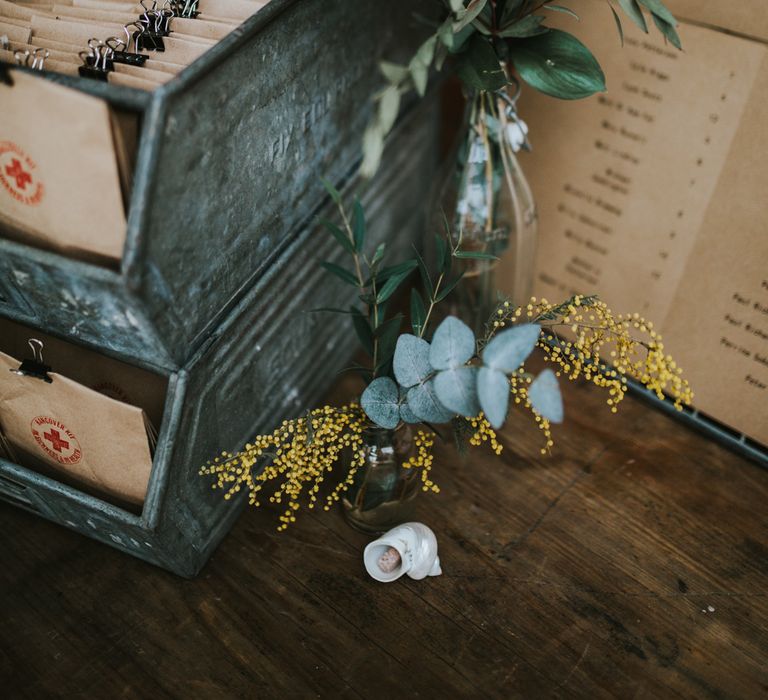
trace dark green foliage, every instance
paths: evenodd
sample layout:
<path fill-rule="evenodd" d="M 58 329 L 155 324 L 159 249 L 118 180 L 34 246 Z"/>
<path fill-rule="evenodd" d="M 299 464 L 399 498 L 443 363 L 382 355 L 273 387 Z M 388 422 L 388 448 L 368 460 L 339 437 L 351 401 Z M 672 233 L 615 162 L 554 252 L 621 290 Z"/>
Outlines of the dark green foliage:
<path fill-rule="evenodd" d="M 563 99 L 582 99 L 605 89 L 605 77 L 597 61 L 587 47 L 571 34 L 559 30 L 551 29 L 547 33 L 519 41 L 516 45 L 513 54 L 514 65 L 523 80 L 536 89 L 551 96 Z"/>
<path fill-rule="evenodd" d="M 384 150 L 384 139 L 394 123 L 402 95 L 412 90 L 425 94 L 430 68 L 442 70 L 445 60 L 453 61 L 456 72 L 469 90 L 492 92 L 500 90 L 510 82 L 504 63 L 514 65 L 521 79 L 541 92 L 562 99 L 580 99 L 606 89 L 603 71 L 587 47 L 567 32 L 551 28 L 546 24 L 550 13 L 565 13 L 578 20 L 578 16 L 565 4 L 519 0 L 441 0 L 446 14 L 437 29 L 425 40 L 407 66 L 385 61 L 379 66 L 389 84 L 374 98 L 379 101 L 363 137 L 364 159 L 360 171 L 368 178 L 376 172 Z M 654 25 L 673 46 L 680 48 L 681 43 L 676 31 L 676 20 L 661 0 L 616 0 L 623 13 L 644 32 L 648 31 L 646 13 L 650 13 Z M 611 1 L 607 1 L 616 23 L 620 39 L 623 45 L 623 30 L 620 18 Z"/>

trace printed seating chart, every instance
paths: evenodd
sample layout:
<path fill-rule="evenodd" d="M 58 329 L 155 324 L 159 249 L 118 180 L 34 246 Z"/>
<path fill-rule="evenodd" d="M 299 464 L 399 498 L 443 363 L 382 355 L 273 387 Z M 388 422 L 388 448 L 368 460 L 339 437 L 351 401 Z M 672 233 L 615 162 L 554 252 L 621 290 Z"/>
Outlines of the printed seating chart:
<path fill-rule="evenodd" d="M 625 46 L 621 47 L 610 12 L 603 3 L 584 0 L 573 5 L 583 22 L 562 19 L 594 52 L 606 72 L 608 91 L 580 102 L 563 102 L 524 90 L 520 113 L 528 123 L 534 151 L 519 158 L 537 198 L 540 220 L 535 294 L 556 300 L 573 293 L 597 293 L 617 312 L 638 310 L 662 332 L 667 350 L 678 359 L 694 389 L 696 409 L 761 443 L 768 444 L 768 241 L 764 189 L 768 176 L 768 137 L 764 117 L 768 110 L 768 45 L 684 22 L 679 28 L 684 50 L 679 52 L 653 32 L 646 35 L 625 22 Z"/>

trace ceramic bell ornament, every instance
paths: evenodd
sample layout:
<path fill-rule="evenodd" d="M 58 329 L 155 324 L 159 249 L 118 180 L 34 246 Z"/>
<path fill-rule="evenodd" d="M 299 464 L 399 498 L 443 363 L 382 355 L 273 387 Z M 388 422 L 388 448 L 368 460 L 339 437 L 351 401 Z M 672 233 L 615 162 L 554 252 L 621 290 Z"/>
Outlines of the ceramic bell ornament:
<path fill-rule="evenodd" d="M 436 576 L 442 574 L 437 549 L 437 541 L 432 529 L 420 523 L 410 522 L 395 527 L 376 540 L 368 544 L 364 551 L 364 564 L 367 571 L 375 580 L 383 582 L 393 581 L 405 574 L 414 579 L 422 579 L 428 576 Z"/>

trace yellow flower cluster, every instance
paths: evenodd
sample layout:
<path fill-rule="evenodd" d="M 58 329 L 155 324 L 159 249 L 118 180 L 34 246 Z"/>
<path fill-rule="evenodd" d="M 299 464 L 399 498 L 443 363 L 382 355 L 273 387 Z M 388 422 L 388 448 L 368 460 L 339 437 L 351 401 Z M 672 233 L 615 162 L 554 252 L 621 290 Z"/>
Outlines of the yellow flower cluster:
<path fill-rule="evenodd" d="M 503 452 L 503 446 L 497 439 L 496 433 L 484 416 L 482 412 L 476 417 L 469 420 L 470 424 L 474 431 L 469 440 L 470 446 L 481 446 L 484 442 L 489 442 L 491 448 L 497 456 Z"/>
<path fill-rule="evenodd" d="M 552 437 L 550 423 L 547 419 L 539 415 L 534 409 L 528 397 L 527 387 L 533 381 L 533 376 L 527 373 L 522 366 L 517 372 L 510 377 L 510 390 L 515 404 L 520 405 L 531 413 L 533 416 L 538 428 L 542 431 L 545 441 L 545 445 L 541 449 L 541 454 L 547 454 L 554 444 Z"/>
<path fill-rule="evenodd" d="M 607 403 L 615 413 L 627 390 L 627 377 L 637 381 L 652 391 L 660 398 L 670 397 L 678 410 L 692 402 L 693 394 L 687 380 L 683 379 L 681 370 L 670 355 L 665 353 L 661 336 L 655 330 L 652 323 L 636 313 L 629 315 L 614 315 L 605 303 L 595 297 L 575 296 L 566 302 L 558 305 L 534 298 L 524 307 L 512 307 L 509 302 L 503 302 L 497 309 L 493 321 L 488 330 L 488 338 L 502 328 L 520 321 L 539 323 L 543 331 L 539 346 L 543 349 L 548 360 L 559 365 L 558 375 L 574 380 L 581 376 L 608 391 Z"/>
<path fill-rule="evenodd" d="M 422 489 L 425 491 L 431 491 L 438 494 L 441 489 L 429 478 L 434 458 L 432 451 L 434 443 L 434 434 L 423 430 L 419 430 L 414 439 L 414 443 L 417 449 L 415 455 L 404 462 L 402 466 L 407 469 L 414 468 L 421 468 Z"/>
<path fill-rule="evenodd" d="M 211 475 L 217 477 L 212 488 L 226 489 L 225 498 L 229 499 L 244 487 L 249 490 L 250 505 L 260 506 L 260 492 L 270 482 L 276 487 L 268 499 L 270 503 L 285 504 L 286 509 L 279 519 L 278 531 L 284 530 L 289 524 L 295 522 L 295 513 L 300 507 L 299 500 L 306 488 L 309 498 L 309 509 L 315 506 L 322 483 L 340 459 L 343 451 L 348 449 L 352 455 L 348 473 L 325 499 L 324 509 L 328 510 L 350 486 L 357 470 L 364 462 L 363 440 L 362 436 L 367 420 L 360 406 L 354 403 L 340 408 L 327 406 L 313 410 L 305 417 L 285 421 L 271 434 L 258 436 L 238 454 L 223 453 L 200 470 L 201 475 Z"/>

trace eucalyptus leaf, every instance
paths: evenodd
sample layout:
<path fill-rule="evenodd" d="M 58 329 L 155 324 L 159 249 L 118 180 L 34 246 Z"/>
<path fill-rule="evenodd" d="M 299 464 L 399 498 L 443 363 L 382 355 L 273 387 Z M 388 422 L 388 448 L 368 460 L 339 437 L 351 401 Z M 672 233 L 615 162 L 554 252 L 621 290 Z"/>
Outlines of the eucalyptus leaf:
<path fill-rule="evenodd" d="M 435 331 L 430 348 L 429 360 L 433 368 L 439 370 L 457 368 L 467 363 L 474 355 L 476 351 L 476 340 L 473 332 L 465 323 L 453 316 L 448 316 L 441 323 Z"/>
<path fill-rule="evenodd" d="M 505 38 L 521 38 L 533 36 L 545 33 L 550 30 L 546 27 L 540 26 L 546 17 L 538 15 L 527 15 L 502 29 L 498 35 Z"/>
<path fill-rule="evenodd" d="M 383 130 L 387 132 L 392 128 L 399 112 L 400 102 L 400 93 L 397 86 L 393 85 L 385 89 L 380 99 L 379 106 L 379 120 Z"/>
<path fill-rule="evenodd" d="M 401 393 L 399 411 L 400 409 L 400 419 L 405 422 L 411 424 L 420 423 L 421 421 L 411 410 L 407 402 L 407 398 L 406 394 Z"/>
<path fill-rule="evenodd" d="M 427 266 L 418 250 L 414 247 L 417 263 L 425 290 L 429 298 L 431 299 L 434 293 L 434 289 Z"/>
<path fill-rule="evenodd" d="M 374 332 L 374 336 L 377 340 L 377 364 L 375 368 L 376 375 L 386 375 L 391 374 L 391 365 L 402 323 L 403 315 L 398 313 L 396 316 L 388 320 L 379 326 Z"/>
<path fill-rule="evenodd" d="M 500 26 L 503 27 L 512 22 L 520 16 L 522 7 L 526 2 L 528 0 L 506 0 L 503 7 L 500 20 Z"/>
<path fill-rule="evenodd" d="M 435 235 L 436 247 L 436 257 L 439 270 L 444 274 L 447 270 L 447 265 L 450 261 L 450 254 L 446 240 L 441 235 L 437 234 Z"/>
<path fill-rule="evenodd" d="M 637 0 L 618 0 L 619 5 L 623 11 L 632 21 L 636 25 L 644 32 L 648 34 L 648 28 L 647 23 L 640 6 Z"/>
<path fill-rule="evenodd" d="M 463 366 L 455 369 L 444 370 L 438 373 L 434 380 L 434 386 L 438 399 L 443 406 L 454 413 L 467 417 L 475 417 L 481 412 L 477 392 L 477 367 Z"/>
<path fill-rule="evenodd" d="M 328 261 L 322 261 L 321 266 L 346 283 L 356 287 L 358 286 L 358 281 L 354 274 L 348 271 L 336 264 Z"/>
<path fill-rule="evenodd" d="M 449 52 L 444 44 L 440 44 L 436 47 L 435 58 L 435 67 L 437 71 L 441 71 L 443 67 L 445 60 L 449 57 Z"/>
<path fill-rule="evenodd" d="M 460 32 L 452 34 L 452 43 L 448 48 L 451 53 L 455 54 L 461 51 L 465 46 L 467 42 L 475 33 L 475 29 L 473 25 L 465 26 Z"/>
<path fill-rule="evenodd" d="M 407 67 L 402 65 L 386 61 L 381 61 L 379 64 L 379 68 L 384 76 L 390 83 L 395 84 L 402 82 L 407 77 L 409 72 Z"/>
<path fill-rule="evenodd" d="M 364 391 L 361 397 L 361 405 L 367 416 L 375 423 L 381 427 L 388 429 L 395 429 L 400 421 L 400 408 L 398 398 L 398 387 L 390 377 L 380 377 L 373 380 Z"/>
<path fill-rule="evenodd" d="M 457 72 L 462 81 L 471 88 L 492 92 L 503 88 L 507 82 L 506 76 L 500 65 L 498 57 L 490 42 L 478 34 L 474 34 L 469 41 L 467 50 L 458 55 Z"/>
<path fill-rule="evenodd" d="M 443 423 L 448 421 L 452 418 L 453 414 L 440 403 L 435 392 L 432 379 L 428 382 L 411 387 L 408 391 L 407 396 L 408 406 L 412 413 L 421 421 L 437 423 Z"/>
<path fill-rule="evenodd" d="M 414 286 L 411 290 L 411 303 L 410 307 L 411 311 L 411 324 L 415 335 L 420 335 L 424 326 L 426 318 L 426 311 L 424 303 L 420 294 Z"/>
<path fill-rule="evenodd" d="M 338 205 L 340 205 L 342 200 L 341 194 L 339 192 L 329 180 L 323 177 L 320 178 L 322 184 L 331 197 L 334 202 Z"/>
<path fill-rule="evenodd" d="M 447 297 L 464 277 L 465 271 L 461 271 L 453 280 L 446 284 L 446 286 L 441 289 L 436 298 L 436 301 L 441 301 Z"/>
<path fill-rule="evenodd" d="M 452 12 L 456 13 L 457 12 L 463 9 L 464 5 L 463 0 L 449 0 L 449 2 Z"/>
<path fill-rule="evenodd" d="M 409 67 L 415 88 L 418 94 L 422 97 L 425 95 L 428 78 L 429 67 L 418 63 L 410 65 Z"/>
<path fill-rule="evenodd" d="M 406 270 L 392 275 L 386 281 L 377 295 L 376 299 L 377 303 L 382 303 L 389 299 L 401 284 L 410 274 L 410 270 Z"/>
<path fill-rule="evenodd" d="M 383 268 L 376 276 L 377 281 L 382 282 L 392 276 L 404 272 L 409 272 L 415 269 L 418 264 L 414 258 L 401 263 Z"/>
<path fill-rule="evenodd" d="M 508 379 L 503 372 L 485 367 L 480 367 L 478 371 L 477 380 L 478 400 L 485 417 L 494 429 L 499 429 L 503 424 L 506 418 L 509 404 L 510 388 Z"/>
<path fill-rule="evenodd" d="M 373 176 L 378 169 L 383 153 L 385 133 L 377 119 L 369 123 L 363 135 L 363 161 L 360 169 L 361 175 L 365 178 L 369 178 Z"/>
<path fill-rule="evenodd" d="M 371 261 L 371 267 L 374 269 L 383 258 L 385 253 L 387 243 L 383 242 L 378 245 L 376 249 L 373 257 Z"/>
<path fill-rule="evenodd" d="M 425 95 L 428 78 L 429 68 L 433 60 L 437 40 L 437 36 L 433 35 L 424 42 L 411 60 L 408 67 L 412 77 L 416 90 L 421 97 Z"/>
<path fill-rule="evenodd" d="M 485 367 L 507 373 L 516 371 L 533 350 L 540 335 L 540 327 L 535 324 L 524 324 L 499 332 L 494 336 L 483 350 L 482 359 Z"/>
<path fill-rule="evenodd" d="M 579 16 L 572 10 L 564 6 L 559 5 L 555 4 L 547 4 L 542 7 L 545 9 L 563 13 L 570 15 L 578 21 L 580 20 Z"/>
<path fill-rule="evenodd" d="M 587 47 L 571 34 L 560 30 L 550 29 L 547 33 L 516 41 L 512 55 L 514 64 L 522 79 L 536 89 L 548 95 L 562 99 L 579 99 L 605 90 L 605 76 L 597 61 Z"/>
<path fill-rule="evenodd" d="M 528 387 L 528 397 L 534 410 L 541 416 L 553 423 L 561 423 L 564 415 L 562 399 L 557 377 L 551 369 L 544 369 Z"/>
<path fill-rule="evenodd" d="M 353 326 L 363 348 L 369 356 L 373 355 L 374 344 L 373 339 L 373 332 L 367 318 L 357 308 L 350 307 L 352 315 Z"/>
<path fill-rule="evenodd" d="M 457 33 L 473 22 L 483 10 L 489 0 L 471 0 L 467 7 L 463 8 L 456 12 L 457 20 L 453 26 L 454 33 Z"/>
<path fill-rule="evenodd" d="M 485 24 L 480 16 L 471 23 L 470 27 L 482 34 L 488 36 L 492 36 L 492 33 L 486 23 Z"/>
<path fill-rule="evenodd" d="M 425 340 L 414 335 L 402 334 L 397 340 L 394 356 L 393 365 L 394 374 L 397 381 L 401 386 L 408 388 L 425 381 L 433 371 L 429 361 L 429 354 L 430 344 Z"/>
<path fill-rule="evenodd" d="M 453 18 L 449 15 L 439 27 L 436 34 L 440 42 L 449 49 L 453 47 Z"/>
<path fill-rule="evenodd" d="M 674 27 L 678 23 L 672 14 L 660 0 L 638 0 L 639 4 L 646 8 L 655 16 Z"/>
<path fill-rule="evenodd" d="M 679 36 L 673 24 L 666 21 L 655 14 L 652 14 L 652 19 L 659 30 L 670 43 L 678 49 L 681 50 L 682 46 Z"/>
<path fill-rule="evenodd" d="M 624 34 L 622 25 L 620 17 L 616 11 L 609 2 L 609 6 L 613 16 L 617 29 L 619 35 L 620 41 L 622 48 L 624 45 Z"/>
<path fill-rule="evenodd" d="M 354 252 L 354 247 L 348 236 L 335 224 L 333 222 L 322 219 L 318 222 L 329 231 L 335 239 L 346 251 L 351 253 Z"/>

